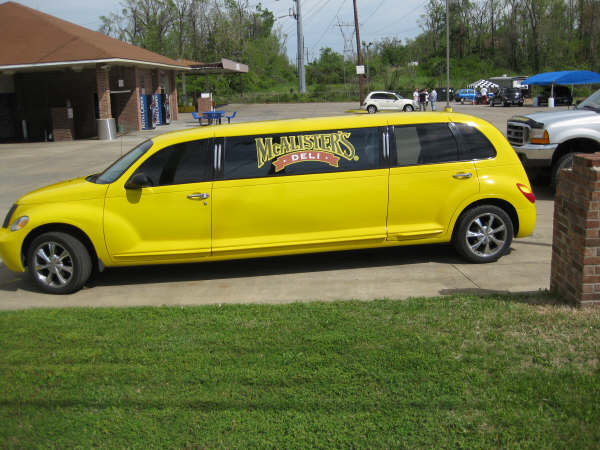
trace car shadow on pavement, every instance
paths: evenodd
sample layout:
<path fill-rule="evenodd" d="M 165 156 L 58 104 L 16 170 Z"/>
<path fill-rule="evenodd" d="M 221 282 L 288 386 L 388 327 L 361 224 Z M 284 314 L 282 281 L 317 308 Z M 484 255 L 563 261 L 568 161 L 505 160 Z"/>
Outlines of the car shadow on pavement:
<path fill-rule="evenodd" d="M 214 262 L 128 267 L 108 269 L 101 273 L 97 273 L 88 283 L 88 287 L 135 284 L 217 280 L 235 278 L 256 277 L 356 269 L 362 269 L 434 262 L 445 264 L 464 263 L 450 245 L 429 245 L 425 246 L 416 246 L 307 254 Z"/>
<path fill-rule="evenodd" d="M 157 265 L 109 268 L 100 273 L 94 273 L 85 287 L 91 288 L 108 286 L 214 280 L 332 271 L 354 269 L 363 269 L 428 263 L 432 262 L 442 264 L 462 264 L 466 262 L 458 256 L 451 245 L 426 245 L 306 254 L 261 258 L 200 263 Z M 19 291 L 40 292 L 26 274 L 13 274 L 0 262 L 0 291 Z"/>

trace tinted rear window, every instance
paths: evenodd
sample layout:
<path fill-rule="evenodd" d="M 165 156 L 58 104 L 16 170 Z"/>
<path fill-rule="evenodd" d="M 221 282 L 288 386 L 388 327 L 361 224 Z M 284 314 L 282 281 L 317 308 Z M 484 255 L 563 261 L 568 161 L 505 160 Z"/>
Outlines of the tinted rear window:
<path fill-rule="evenodd" d="M 396 165 L 403 166 L 421 164 L 429 164 L 456 161 L 458 160 L 458 148 L 457 143 L 447 123 L 439 124 L 427 124 L 395 127 Z"/>

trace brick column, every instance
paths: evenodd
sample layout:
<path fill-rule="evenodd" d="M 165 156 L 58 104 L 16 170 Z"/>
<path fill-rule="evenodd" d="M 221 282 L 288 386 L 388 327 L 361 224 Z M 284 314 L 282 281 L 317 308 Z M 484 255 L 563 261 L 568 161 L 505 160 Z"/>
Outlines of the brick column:
<path fill-rule="evenodd" d="M 572 171 L 564 170 L 560 174 L 554 207 L 553 238 L 550 289 L 570 303 L 578 305 L 600 305 L 600 153 L 593 154 L 575 154 Z"/>
<path fill-rule="evenodd" d="M 139 101 L 139 88 L 137 82 L 137 67 L 129 67 L 124 69 L 122 77 L 123 76 L 125 88 L 131 89 L 131 94 L 121 94 L 121 112 L 118 118 L 119 124 L 124 127 L 125 131 L 136 130 L 141 130 L 141 117 Z"/>
<path fill-rule="evenodd" d="M 178 96 L 176 78 L 176 71 L 169 71 L 169 91 L 168 93 L 169 97 L 169 101 L 171 112 L 171 120 L 178 120 Z"/>
<path fill-rule="evenodd" d="M 152 92 L 150 93 L 155 94 L 161 93 L 160 92 L 159 73 L 159 69 L 152 69 L 151 72 Z"/>
<path fill-rule="evenodd" d="M 98 64 L 96 67 L 96 84 L 98 97 L 99 107 L 100 119 L 106 119 L 112 117 L 110 93 L 109 71 L 101 68 L 104 64 Z"/>

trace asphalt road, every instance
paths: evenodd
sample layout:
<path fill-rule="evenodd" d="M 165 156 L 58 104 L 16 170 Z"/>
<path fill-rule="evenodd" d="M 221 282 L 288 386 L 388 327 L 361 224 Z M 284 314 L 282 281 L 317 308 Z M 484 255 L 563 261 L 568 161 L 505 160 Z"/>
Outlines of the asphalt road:
<path fill-rule="evenodd" d="M 16 309 L 37 307 L 92 306 L 191 305 L 222 303 L 281 303 L 299 301 L 395 298 L 442 295 L 463 292 L 481 293 L 492 292 L 536 292 L 549 287 L 553 207 L 553 200 L 547 186 L 533 186 L 537 196 L 538 223 L 532 236 L 514 241 L 510 253 L 495 263 L 483 265 L 467 264 L 457 256 L 451 246 L 417 246 L 212 263 L 108 269 L 94 277 L 85 289 L 67 296 L 52 296 L 40 293 L 24 274 L 12 274 L 0 261 L 0 309 Z M 138 142 L 154 134 L 168 130 L 198 126 L 190 114 L 182 114 L 178 122 L 155 131 L 140 132 L 111 142 L 94 140 L 63 143 L 9 144 L 0 145 L 0 217 L 4 215 L 12 203 L 22 194 L 50 183 L 99 171 Z M 258 105 L 227 105 L 227 112 L 237 111 L 236 121 L 262 120 L 340 114 L 357 106 L 353 103 L 332 103 L 328 104 Z M 504 133 L 507 118 L 515 114 L 534 111 L 531 107 L 495 108 L 467 105 L 453 105 L 455 111 L 474 115 L 489 121 Z"/>

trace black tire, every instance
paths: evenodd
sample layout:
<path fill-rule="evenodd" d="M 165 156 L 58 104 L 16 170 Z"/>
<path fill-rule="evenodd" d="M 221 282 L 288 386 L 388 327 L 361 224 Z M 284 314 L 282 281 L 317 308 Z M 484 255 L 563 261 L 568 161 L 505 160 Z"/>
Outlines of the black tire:
<path fill-rule="evenodd" d="M 86 247 L 80 240 L 69 234 L 61 232 L 49 232 L 36 237 L 31 243 L 27 251 L 27 260 L 29 276 L 39 288 L 45 292 L 53 294 L 69 294 L 82 288 L 91 275 L 92 265 L 91 257 Z"/>
<path fill-rule="evenodd" d="M 496 261 L 508 251 L 512 242 L 514 231 L 511 219 L 503 209 L 493 205 L 481 205 L 463 212 L 455 227 L 453 238 L 453 244 L 458 253 L 470 262 L 479 263 L 488 263 Z"/>
<path fill-rule="evenodd" d="M 566 153 L 559 158 L 552 166 L 551 179 L 551 186 L 553 190 L 557 190 L 556 189 L 558 182 L 558 178 L 562 169 L 571 169 L 573 164 L 573 157 L 574 153 Z"/>
<path fill-rule="evenodd" d="M 404 112 L 410 112 L 414 111 L 414 109 L 412 105 L 405 105 L 403 109 Z"/>
<path fill-rule="evenodd" d="M 377 107 L 373 105 L 369 105 L 367 108 L 367 112 L 370 114 L 375 114 L 377 111 Z"/>

